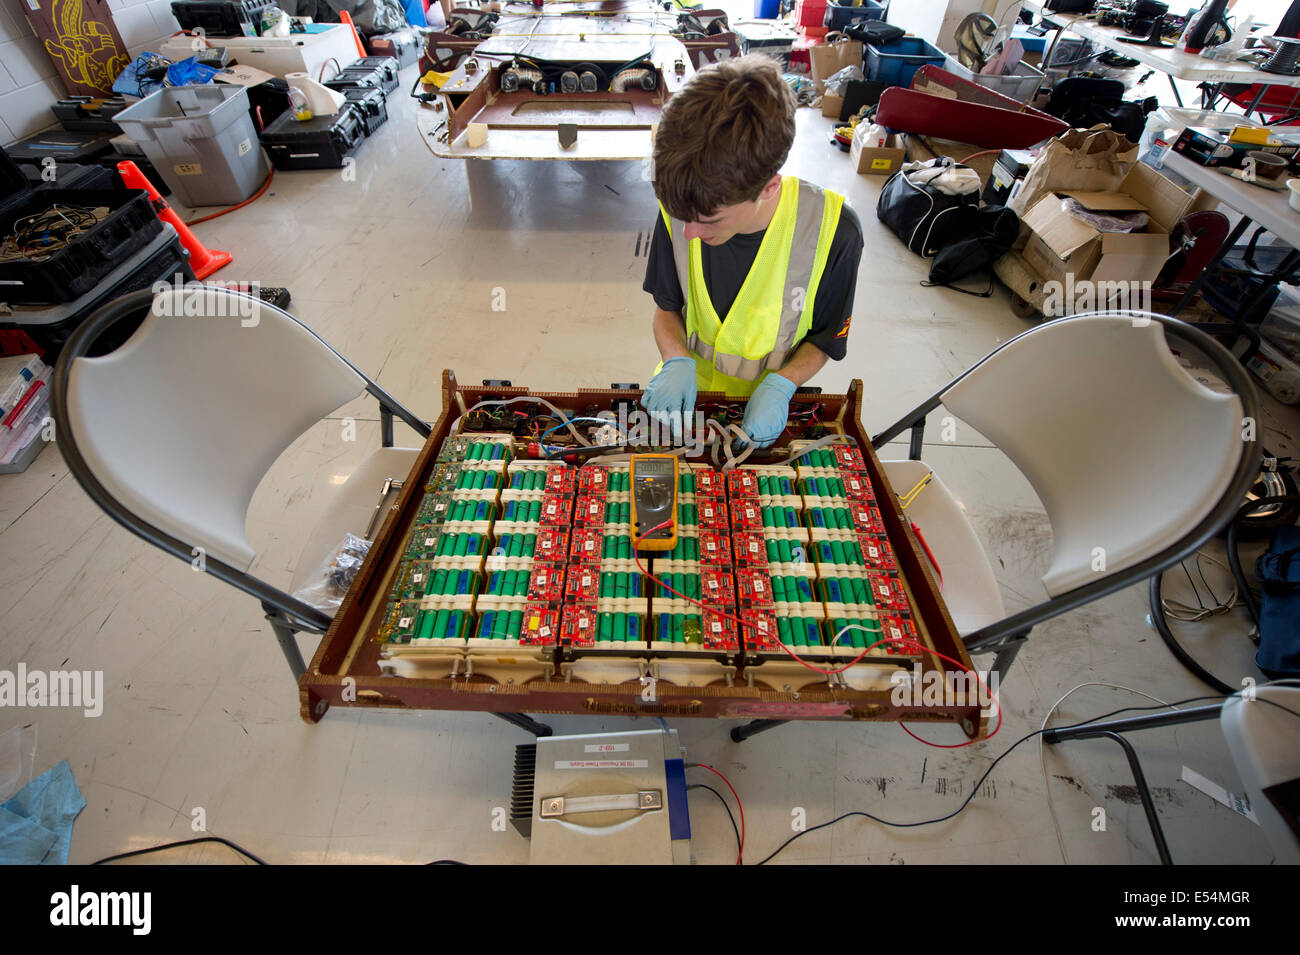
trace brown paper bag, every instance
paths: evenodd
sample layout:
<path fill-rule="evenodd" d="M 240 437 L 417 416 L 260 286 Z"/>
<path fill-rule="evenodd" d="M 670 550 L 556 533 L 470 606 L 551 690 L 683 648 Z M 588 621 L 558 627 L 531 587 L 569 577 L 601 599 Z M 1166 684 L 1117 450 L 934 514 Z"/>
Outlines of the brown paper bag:
<path fill-rule="evenodd" d="M 811 73 L 817 95 L 823 95 L 825 91 L 824 80 L 847 66 L 857 66 L 861 69 L 863 62 L 863 44 L 859 41 L 846 39 L 833 43 L 823 43 L 812 47 L 810 51 L 811 65 Z"/>
<path fill-rule="evenodd" d="M 1073 129 L 1050 141 L 1035 160 L 1018 194 L 1007 206 L 1020 216 L 1041 197 L 1049 192 L 1065 190 L 1102 191 L 1117 189 L 1137 159 L 1138 147 L 1103 123 L 1088 130 Z"/>

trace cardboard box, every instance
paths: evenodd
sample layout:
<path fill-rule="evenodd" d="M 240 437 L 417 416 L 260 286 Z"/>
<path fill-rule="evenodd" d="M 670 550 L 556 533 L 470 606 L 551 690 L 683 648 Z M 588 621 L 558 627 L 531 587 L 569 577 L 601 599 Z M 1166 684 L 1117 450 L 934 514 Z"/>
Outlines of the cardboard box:
<path fill-rule="evenodd" d="M 906 151 L 897 135 L 891 134 L 887 138 L 885 147 L 867 147 L 855 136 L 850 151 L 850 160 L 857 172 L 864 175 L 891 175 L 898 170 L 906 158 Z"/>
<path fill-rule="evenodd" d="M 1082 282 L 1154 281 L 1169 255 L 1169 233 L 1189 207 L 1192 198 L 1145 163 L 1137 163 L 1116 191 L 1062 191 L 1042 196 L 1025 214 L 1022 223 L 1027 234 L 1022 257 L 1046 281 L 1057 281 L 1065 285 Z M 1099 213 L 1146 211 L 1151 220 L 1141 233 L 1103 233 L 1063 210 L 1061 196 L 1070 196 L 1088 209 Z"/>
<path fill-rule="evenodd" d="M 822 115 L 828 118 L 839 120 L 844 104 L 844 97 L 828 93 L 823 96 L 822 101 Z"/>

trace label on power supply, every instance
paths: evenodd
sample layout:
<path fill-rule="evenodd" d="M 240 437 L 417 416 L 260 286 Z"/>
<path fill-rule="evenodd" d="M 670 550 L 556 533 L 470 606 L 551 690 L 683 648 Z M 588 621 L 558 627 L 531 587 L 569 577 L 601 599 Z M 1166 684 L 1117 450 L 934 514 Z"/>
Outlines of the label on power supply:
<path fill-rule="evenodd" d="M 630 749 L 630 743 L 622 742 L 624 743 L 610 743 L 590 744 L 584 745 L 584 753 L 607 753 L 628 752 Z"/>
<path fill-rule="evenodd" d="M 648 768 L 648 761 L 641 759 L 611 759 L 609 760 L 557 760 L 554 764 L 555 770 L 584 769 L 643 769 Z"/>

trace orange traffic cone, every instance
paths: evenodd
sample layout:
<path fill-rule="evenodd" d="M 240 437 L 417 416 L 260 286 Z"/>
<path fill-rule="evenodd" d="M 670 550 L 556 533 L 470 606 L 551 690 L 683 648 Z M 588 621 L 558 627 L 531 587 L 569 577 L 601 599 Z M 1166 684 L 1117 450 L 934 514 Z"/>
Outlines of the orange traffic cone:
<path fill-rule="evenodd" d="M 365 58 L 367 54 L 363 44 L 349 12 L 345 10 L 339 12 L 340 22 L 352 29 L 354 39 L 357 49 L 359 58 Z"/>
<path fill-rule="evenodd" d="M 181 243 L 189 253 L 191 267 L 198 281 L 204 279 L 231 262 L 234 256 L 227 252 L 207 249 L 197 238 L 186 224 L 175 213 L 134 163 L 130 161 L 122 161 L 116 166 L 125 188 L 146 190 L 160 219 L 172 225 L 178 234 Z"/>

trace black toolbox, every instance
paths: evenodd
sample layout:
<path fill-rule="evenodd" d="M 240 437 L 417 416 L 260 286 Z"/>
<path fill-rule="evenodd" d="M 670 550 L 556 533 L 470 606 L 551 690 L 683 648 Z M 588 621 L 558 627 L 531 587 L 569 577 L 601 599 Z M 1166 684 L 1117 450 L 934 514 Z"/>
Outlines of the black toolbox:
<path fill-rule="evenodd" d="M 86 165 L 54 163 L 36 164 L 24 163 L 19 166 L 33 192 L 56 189 L 86 190 L 108 190 L 122 188 L 113 170 L 97 164 Z"/>
<path fill-rule="evenodd" d="M 215 38 L 249 36 L 260 36 L 263 14 L 270 8 L 277 6 L 276 0 L 172 0 L 171 9 L 182 30 L 202 30 L 207 37 Z"/>
<path fill-rule="evenodd" d="M 276 169 L 285 170 L 342 168 L 345 158 L 354 152 L 366 134 L 361 111 L 345 102 L 338 114 L 317 116 L 305 121 L 297 120 L 292 111 L 287 111 L 270 124 L 261 134 L 260 139 Z"/>
<path fill-rule="evenodd" d="M 385 93 L 397 87 L 397 74 L 396 61 L 390 57 L 367 57 L 342 69 L 339 73 L 324 83 L 327 87 L 339 91 L 354 87 L 373 87 L 381 90 Z M 372 61 L 371 65 L 365 64 L 367 60 Z"/>
<path fill-rule="evenodd" d="M 52 305 L 17 306 L 0 316 L 0 329 L 18 329 L 24 331 L 45 350 L 44 360 L 52 365 L 66 341 L 87 318 L 106 303 L 134 291 L 152 287 L 157 283 L 193 282 L 196 278 L 189 264 L 189 256 L 172 226 L 160 223 L 160 231 L 152 240 L 118 265 L 99 286 L 72 301 Z M 123 344 L 139 325 L 139 321 L 125 320 L 116 325 L 95 354 L 103 354 Z"/>
<path fill-rule="evenodd" d="M 47 189 L 34 193 L 18 165 L 6 155 L 0 165 L 0 234 L 6 243 L 0 247 L 0 301 L 15 304 L 42 304 L 72 301 L 90 291 L 107 275 L 160 234 L 162 227 L 146 191 L 122 189 Z M 13 247 L 17 221 L 49 211 L 56 206 L 71 206 L 83 209 L 108 208 L 106 217 L 44 257 L 36 258 L 18 253 Z"/>
<path fill-rule="evenodd" d="M 384 34 L 373 35 L 366 40 L 367 48 L 372 55 L 393 57 L 397 59 L 399 69 L 416 62 L 423 52 L 423 36 L 413 28 L 408 27 L 403 29 Z"/>
<path fill-rule="evenodd" d="M 73 96 L 57 101 L 51 108 L 56 118 L 64 130 L 103 133 L 114 137 L 122 132 L 113 119 L 117 112 L 124 110 L 127 105 L 123 97 L 95 98 L 88 96 Z"/>
<path fill-rule="evenodd" d="M 16 162 L 28 162 L 40 164 L 45 157 L 53 157 L 57 162 L 70 163 L 87 163 L 112 150 L 111 139 L 121 131 L 110 134 L 81 131 L 47 130 L 4 147 L 4 152 Z"/>
<path fill-rule="evenodd" d="M 386 100 L 382 90 L 368 87 L 352 87 L 341 90 L 346 98 L 348 104 L 358 111 L 361 117 L 366 136 L 372 136 L 388 119 Z"/>

